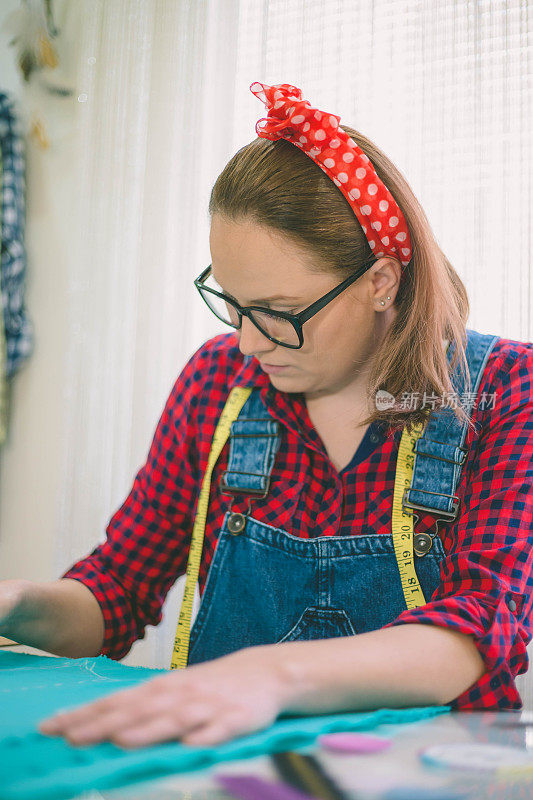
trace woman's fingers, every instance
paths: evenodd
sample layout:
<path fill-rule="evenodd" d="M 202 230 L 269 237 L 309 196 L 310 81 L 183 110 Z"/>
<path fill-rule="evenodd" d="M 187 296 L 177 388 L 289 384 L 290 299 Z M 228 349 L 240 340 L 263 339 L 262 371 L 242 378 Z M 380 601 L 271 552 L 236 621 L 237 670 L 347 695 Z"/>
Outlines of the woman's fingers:
<path fill-rule="evenodd" d="M 189 703 L 182 701 L 181 707 L 169 710 L 167 700 L 167 708 L 165 713 L 153 715 L 150 719 L 142 721 L 118 732 L 112 738 L 118 744 L 129 746 L 142 746 L 171 739 L 182 739 L 184 735 L 209 723 L 216 711 L 211 703 L 189 701 Z"/>
<path fill-rule="evenodd" d="M 68 711 L 56 714 L 39 722 L 39 729 L 44 733 L 51 735 L 62 731 L 69 727 L 80 726 L 87 721 L 87 723 L 103 715 L 120 709 L 126 704 L 131 703 L 133 708 L 135 696 L 132 689 L 128 689 L 117 692 L 93 702 Z M 135 687 L 136 692 L 139 687 Z"/>
<path fill-rule="evenodd" d="M 47 735 L 66 735 L 72 740 L 93 739 L 107 735 L 119 729 L 123 725 L 132 725 L 140 723 L 158 713 L 168 710 L 168 700 L 161 694 L 154 693 L 151 687 L 136 687 L 135 694 L 130 690 L 125 690 L 81 707 L 45 720 L 38 724 L 39 730 Z"/>
<path fill-rule="evenodd" d="M 139 725 L 116 732 L 112 737 L 112 741 L 121 746 L 129 748 L 133 748 L 146 746 L 172 740 L 180 740 L 185 726 L 176 719 L 170 716 L 164 717 L 156 718 L 145 724 Z M 185 728 L 186 731 L 191 728 Z"/>
<path fill-rule="evenodd" d="M 86 707 L 83 715 L 78 714 L 73 718 L 63 720 L 59 732 L 73 745 L 87 745 L 103 740 L 110 740 L 126 746 L 142 746 L 167 739 L 178 739 L 185 733 L 198 727 L 211 719 L 217 708 L 212 702 L 196 701 L 192 697 L 188 700 L 171 696 L 163 690 L 156 694 L 145 692 L 144 696 L 139 696 L 136 704 L 132 706 L 130 702 L 114 702 L 110 708 L 102 704 L 98 705 L 99 710 L 96 715 L 96 704 Z"/>

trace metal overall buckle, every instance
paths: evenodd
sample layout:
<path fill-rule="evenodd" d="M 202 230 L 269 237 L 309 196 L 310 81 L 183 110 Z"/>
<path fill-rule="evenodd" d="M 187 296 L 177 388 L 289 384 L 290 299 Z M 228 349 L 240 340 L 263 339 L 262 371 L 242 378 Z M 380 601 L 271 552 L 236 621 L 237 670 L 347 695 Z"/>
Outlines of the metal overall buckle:
<path fill-rule="evenodd" d="M 255 495 L 260 498 L 264 498 L 268 493 L 270 486 L 270 476 L 263 474 L 259 476 L 266 478 L 266 487 L 264 491 L 260 489 L 256 490 L 252 490 L 248 489 L 246 493 L 241 490 L 232 490 L 226 484 L 225 477 L 228 471 L 227 470 L 222 473 L 219 485 L 219 493 L 231 496 L 229 510 L 230 514 L 228 519 L 227 526 L 231 534 L 237 535 L 243 532 L 245 528 L 247 519 L 251 513 L 251 498 L 247 497 L 248 508 L 246 514 L 238 512 L 231 512 L 233 501 L 236 494 L 250 494 Z M 234 473 L 246 475 L 257 475 L 257 473 L 252 473 L 235 470 L 231 470 L 232 474 Z M 220 486 L 224 487 L 221 490 Z"/>
<path fill-rule="evenodd" d="M 439 522 L 449 522 L 456 519 L 459 509 L 459 500 L 458 496 L 434 492 L 424 489 L 426 493 L 449 497 L 454 501 L 452 511 L 448 512 L 440 510 L 440 516 L 435 518 L 435 531 L 432 535 L 428 532 L 423 532 L 415 533 L 413 537 L 413 548 L 414 552 L 417 556 L 422 557 L 429 552 L 433 544 L 433 540 L 438 533 L 438 528 Z M 418 504 L 406 501 L 405 494 L 412 487 L 405 487 L 401 505 L 405 508 L 417 509 L 428 512 L 428 508 Z M 413 513 L 414 522 L 413 526 L 419 521 L 420 515 Z"/>

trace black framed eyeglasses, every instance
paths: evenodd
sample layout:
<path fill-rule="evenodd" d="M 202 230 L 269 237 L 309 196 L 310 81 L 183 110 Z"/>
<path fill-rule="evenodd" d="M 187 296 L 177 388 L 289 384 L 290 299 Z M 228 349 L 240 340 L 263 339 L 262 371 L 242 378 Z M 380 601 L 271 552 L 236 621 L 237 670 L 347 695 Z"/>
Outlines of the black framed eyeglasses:
<path fill-rule="evenodd" d="M 303 324 L 316 314 L 367 271 L 378 259 L 374 256 L 354 273 L 302 311 L 296 314 L 289 313 L 256 306 L 242 307 L 232 298 L 222 292 L 204 285 L 211 272 L 211 264 L 194 280 L 194 284 L 207 305 L 216 316 L 223 322 L 236 329 L 240 329 L 243 315 L 247 316 L 263 335 L 273 342 L 287 348 L 298 349 L 303 346 L 303 335 L 302 328 Z"/>

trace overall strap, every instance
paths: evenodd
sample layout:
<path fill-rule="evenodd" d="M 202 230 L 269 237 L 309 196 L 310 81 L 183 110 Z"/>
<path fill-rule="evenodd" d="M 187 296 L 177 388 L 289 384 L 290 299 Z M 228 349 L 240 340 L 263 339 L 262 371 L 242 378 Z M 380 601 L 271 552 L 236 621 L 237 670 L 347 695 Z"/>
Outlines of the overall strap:
<path fill-rule="evenodd" d="M 460 503 L 456 491 L 468 450 L 464 446 L 468 430 L 468 423 L 460 424 L 451 407 L 430 413 L 424 432 L 415 445 L 415 457 L 411 487 L 404 491 L 404 507 L 436 514 L 439 519 L 451 521 L 458 516 Z M 465 404 L 469 417 L 489 355 L 499 338 L 497 335 L 483 334 L 471 329 L 467 329 L 466 355 L 471 381 L 471 390 L 468 394 L 457 363 L 452 376 L 452 383 L 459 402 L 463 402 L 464 398 L 468 398 L 469 402 Z M 453 342 L 448 346 L 447 355 L 449 365 L 455 348 Z"/>
<path fill-rule="evenodd" d="M 226 471 L 222 474 L 220 482 L 221 491 L 237 492 L 247 494 L 257 494 L 263 497 L 267 496 L 270 486 L 270 477 L 276 454 L 280 445 L 279 422 L 271 417 L 261 400 L 259 388 L 254 388 L 236 420 L 231 424 L 228 463 Z"/>

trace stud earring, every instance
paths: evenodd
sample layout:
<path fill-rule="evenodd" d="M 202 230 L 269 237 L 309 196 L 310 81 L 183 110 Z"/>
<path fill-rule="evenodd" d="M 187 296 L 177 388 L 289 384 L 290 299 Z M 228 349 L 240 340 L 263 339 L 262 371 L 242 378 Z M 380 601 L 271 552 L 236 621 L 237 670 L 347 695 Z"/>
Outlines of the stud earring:
<path fill-rule="evenodd" d="M 380 303 L 381 305 L 385 305 L 385 301 L 383 300 L 381 300 Z M 392 298 L 389 296 L 387 296 L 387 300 L 389 300 Z"/>

